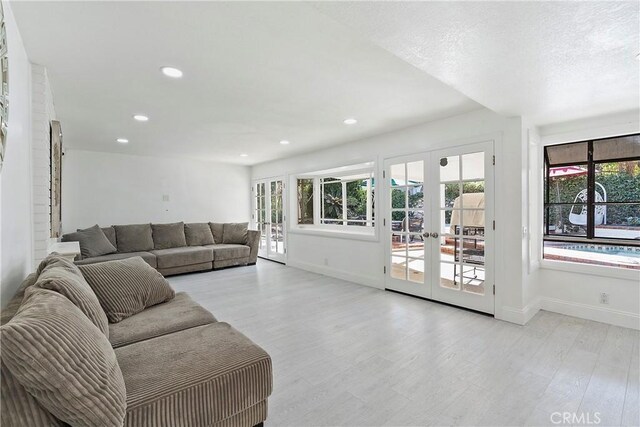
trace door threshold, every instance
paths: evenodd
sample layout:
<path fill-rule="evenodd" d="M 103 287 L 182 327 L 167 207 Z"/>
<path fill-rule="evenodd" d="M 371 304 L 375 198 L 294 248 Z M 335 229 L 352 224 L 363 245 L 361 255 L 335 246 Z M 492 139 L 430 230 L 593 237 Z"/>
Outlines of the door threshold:
<path fill-rule="evenodd" d="M 260 259 L 276 263 L 283 265 L 286 265 L 286 262 L 282 261 L 279 261 L 275 260 L 260 256 L 257 257 L 260 258 Z"/>
<path fill-rule="evenodd" d="M 385 291 L 391 292 L 411 297 L 423 300 L 440 304 L 467 311 L 483 315 L 489 317 L 495 318 L 495 314 L 488 313 L 473 309 L 441 301 L 424 297 L 418 296 L 408 293 L 387 288 L 385 288 Z"/>

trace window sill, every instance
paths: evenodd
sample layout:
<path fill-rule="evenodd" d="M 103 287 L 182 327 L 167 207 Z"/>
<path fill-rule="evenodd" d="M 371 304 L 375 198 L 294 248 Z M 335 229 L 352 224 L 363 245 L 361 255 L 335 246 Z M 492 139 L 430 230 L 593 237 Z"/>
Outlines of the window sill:
<path fill-rule="evenodd" d="M 289 231 L 290 234 L 312 235 L 323 237 L 338 238 L 354 240 L 373 241 L 379 241 L 378 236 L 375 230 L 368 231 L 346 230 L 328 229 L 317 227 L 313 227 L 292 227 Z"/>
<path fill-rule="evenodd" d="M 565 261 L 557 261 L 542 259 L 540 262 L 540 268 L 544 269 L 568 272 L 576 273 L 585 275 L 632 280 L 636 282 L 640 281 L 640 271 L 638 270 L 628 269 L 616 267 L 612 267 Z"/>

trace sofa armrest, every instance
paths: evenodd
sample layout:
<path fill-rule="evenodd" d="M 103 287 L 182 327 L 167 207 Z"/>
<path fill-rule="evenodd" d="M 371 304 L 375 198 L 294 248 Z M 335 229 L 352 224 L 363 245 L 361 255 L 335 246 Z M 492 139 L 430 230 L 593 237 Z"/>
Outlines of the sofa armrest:
<path fill-rule="evenodd" d="M 247 245 L 250 247 L 249 264 L 254 264 L 257 262 L 257 258 L 259 246 L 260 238 L 260 232 L 256 230 L 248 230 L 248 241 Z"/>

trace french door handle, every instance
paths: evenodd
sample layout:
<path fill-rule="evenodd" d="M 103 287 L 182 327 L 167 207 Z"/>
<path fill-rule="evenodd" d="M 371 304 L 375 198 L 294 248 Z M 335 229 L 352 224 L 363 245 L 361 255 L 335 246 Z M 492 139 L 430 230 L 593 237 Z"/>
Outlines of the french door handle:
<path fill-rule="evenodd" d="M 426 232 L 422 234 L 423 237 L 428 238 L 430 237 L 430 233 L 428 232 Z"/>
<path fill-rule="evenodd" d="M 434 232 L 432 234 L 431 232 L 431 237 L 436 238 L 438 237 L 438 233 Z"/>

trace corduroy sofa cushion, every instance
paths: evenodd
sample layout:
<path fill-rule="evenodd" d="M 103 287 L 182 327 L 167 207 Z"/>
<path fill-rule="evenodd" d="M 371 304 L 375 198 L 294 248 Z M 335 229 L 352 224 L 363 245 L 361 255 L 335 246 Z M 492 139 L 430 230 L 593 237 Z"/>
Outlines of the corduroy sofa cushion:
<path fill-rule="evenodd" d="M 184 225 L 186 241 L 188 246 L 198 246 L 214 244 L 215 241 L 210 227 L 208 223 L 188 223 Z"/>
<path fill-rule="evenodd" d="M 113 226 L 116 232 L 117 247 L 117 251 L 121 253 L 130 252 L 142 252 L 154 249 L 154 244 L 152 234 L 151 224 L 130 224 L 128 225 L 117 225 Z"/>
<path fill-rule="evenodd" d="M 3 347 L 2 360 L 16 380 L 45 408 L 61 421 L 76 426 L 121 425 L 126 411 L 126 390 L 121 371 L 113 349 L 108 340 L 87 318 L 81 311 L 62 295 L 52 291 L 31 287 L 27 291 L 22 305 L 12 320 L 0 328 L 0 335 Z"/>
<path fill-rule="evenodd" d="M 98 257 L 88 258 L 74 262 L 77 266 L 97 263 L 109 261 L 120 260 L 138 256 L 140 257 L 152 267 L 155 268 L 157 267 L 157 262 L 156 257 L 153 253 L 149 252 L 131 252 L 129 253 L 118 253 L 106 255 Z"/>
<path fill-rule="evenodd" d="M 125 426 L 134 427 L 162 425 L 171 426 L 209 426 L 238 414 L 265 400 L 272 392 L 272 363 L 268 354 L 242 334 L 226 323 L 218 322 L 181 331 L 114 349 L 125 380 L 127 392 L 127 411 Z"/>
<path fill-rule="evenodd" d="M 71 261 L 55 252 L 50 254 L 45 258 L 41 261 L 37 268 L 36 273 L 38 276 L 48 269 L 53 268 L 62 268 L 74 274 L 81 275 L 79 270 L 75 263 Z"/>
<path fill-rule="evenodd" d="M 28 275 L 18 288 L 14 295 L 7 304 L 5 308 L 1 310 L 0 315 L 0 326 L 10 321 L 17 312 L 19 308 L 22 303 L 25 293 L 28 288 L 32 286 L 36 283 L 39 274 L 35 272 Z"/>
<path fill-rule="evenodd" d="M 222 243 L 229 244 L 247 244 L 248 240 L 248 223 L 225 223 L 223 227 L 223 239 Z"/>
<path fill-rule="evenodd" d="M 213 261 L 213 254 L 212 249 L 198 246 L 186 247 L 157 250 L 151 252 L 156 256 L 158 268 L 169 268 L 204 263 Z"/>
<path fill-rule="evenodd" d="M 59 421 L 48 411 L 32 396 L 28 392 L 16 379 L 11 373 L 4 363 L 0 361 L 0 383 L 1 387 L 0 396 L 0 425 L 3 427 L 44 427 L 61 426 L 64 424 Z"/>
<path fill-rule="evenodd" d="M 175 293 L 168 282 L 160 273 L 150 266 L 139 256 L 126 259 L 79 266 L 80 270 L 95 293 L 110 322 L 115 323 L 120 321 L 147 308 L 174 298 Z"/>
<path fill-rule="evenodd" d="M 250 256 L 250 247 L 245 245 L 235 244 L 220 244 L 216 245 L 209 245 L 205 247 L 212 248 L 214 255 L 214 260 L 219 261 L 242 258 L 246 258 Z"/>
<path fill-rule="evenodd" d="M 154 247 L 155 250 L 183 247 L 187 246 L 185 235 L 184 224 L 183 222 L 176 222 L 178 223 L 160 224 L 151 224 Z"/>
<path fill-rule="evenodd" d="M 216 322 L 215 316 L 194 301 L 185 292 L 178 292 L 172 300 L 146 309 L 117 323 L 113 323 L 109 325 L 110 332 L 109 339 L 114 348 L 126 345 L 190 328 Z"/>
<path fill-rule="evenodd" d="M 116 247 L 110 242 L 101 228 L 97 224 L 92 227 L 85 229 L 81 229 L 74 233 L 63 234 L 61 241 L 66 242 L 75 241 L 79 242 L 80 249 L 82 258 L 86 258 L 99 256 L 117 252 Z"/>
<path fill-rule="evenodd" d="M 83 312 L 96 327 L 108 338 L 109 335 L 108 320 L 100 304 L 96 295 L 79 270 L 77 275 L 61 267 L 47 268 L 38 278 L 35 287 L 54 291 L 64 296 Z"/>

